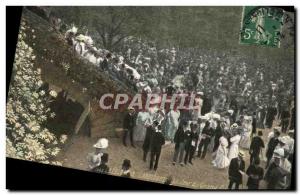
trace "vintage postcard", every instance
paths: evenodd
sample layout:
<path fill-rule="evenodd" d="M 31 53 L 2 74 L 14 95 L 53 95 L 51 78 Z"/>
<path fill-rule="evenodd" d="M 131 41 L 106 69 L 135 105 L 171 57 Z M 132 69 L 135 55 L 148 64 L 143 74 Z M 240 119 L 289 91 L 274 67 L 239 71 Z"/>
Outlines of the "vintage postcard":
<path fill-rule="evenodd" d="M 6 106 L 6 157 L 77 169 L 91 172 L 135 179 L 200 190 L 291 190 L 296 168 L 294 151 L 295 141 L 295 12 L 293 7 L 264 6 L 211 7 L 207 6 L 91 6 L 24 6 L 22 13 L 10 85 Z"/>

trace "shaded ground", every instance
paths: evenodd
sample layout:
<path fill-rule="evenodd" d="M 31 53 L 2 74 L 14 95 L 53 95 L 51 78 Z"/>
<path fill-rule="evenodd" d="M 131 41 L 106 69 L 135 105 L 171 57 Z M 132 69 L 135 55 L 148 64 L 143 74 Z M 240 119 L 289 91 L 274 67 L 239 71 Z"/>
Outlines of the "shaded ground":
<path fill-rule="evenodd" d="M 138 143 L 136 148 L 128 147 L 123 146 L 120 138 L 109 138 L 109 148 L 108 146 L 109 160 L 108 165 L 110 168 L 110 174 L 116 175 L 120 175 L 121 164 L 125 158 L 130 159 L 132 164 L 131 174 L 133 178 L 159 182 L 163 183 L 168 176 L 172 175 L 173 179 L 172 185 L 175 185 L 199 189 L 226 189 L 228 184 L 228 169 L 219 170 L 214 168 L 211 164 L 212 158 L 210 153 L 207 154 L 206 159 L 202 160 L 198 158 L 194 159 L 193 166 L 189 164 L 182 168 L 178 163 L 174 167 L 172 164 L 172 160 L 174 149 L 174 144 L 167 145 L 163 147 L 158 169 L 156 172 L 149 170 L 149 158 L 147 159 L 147 163 L 143 162 L 142 155 L 141 143 Z M 98 138 L 90 138 L 82 136 L 73 136 L 69 142 L 61 153 L 58 158 L 63 164 L 63 166 L 73 168 L 84 170 L 88 170 L 87 155 L 94 151 L 93 146 L 96 142 Z M 250 157 L 248 151 L 244 151 L 246 156 L 245 155 L 246 169 L 248 166 Z M 265 143 L 266 142 L 269 129 L 263 130 Z M 245 175 L 242 188 L 247 189 L 245 185 L 247 180 Z M 262 160 L 261 166 L 265 167 L 265 162 Z M 264 188 L 264 182 L 261 182 L 261 188 Z"/>

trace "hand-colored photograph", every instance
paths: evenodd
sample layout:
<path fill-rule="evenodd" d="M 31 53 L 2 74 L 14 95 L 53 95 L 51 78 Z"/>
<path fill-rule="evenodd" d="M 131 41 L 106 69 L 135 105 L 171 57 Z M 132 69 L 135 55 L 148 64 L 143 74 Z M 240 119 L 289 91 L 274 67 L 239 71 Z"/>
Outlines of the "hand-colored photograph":
<path fill-rule="evenodd" d="M 118 177 L 122 177 L 199 190 L 294 190 L 292 184 L 296 178 L 292 174 L 296 172 L 295 153 L 295 51 L 295 7 L 261 6 L 23 6 L 12 72 L 6 104 L 6 157 L 75 169 Z"/>

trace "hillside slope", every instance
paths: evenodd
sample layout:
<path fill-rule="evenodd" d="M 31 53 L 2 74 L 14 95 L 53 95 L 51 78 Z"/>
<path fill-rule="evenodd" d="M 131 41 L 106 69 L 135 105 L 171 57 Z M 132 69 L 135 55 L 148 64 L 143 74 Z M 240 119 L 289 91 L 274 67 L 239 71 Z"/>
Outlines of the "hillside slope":
<path fill-rule="evenodd" d="M 91 129 L 91 136 L 96 137 L 113 135 L 113 128 L 120 127 L 124 113 L 114 111 L 110 112 L 104 112 L 99 108 L 98 103 L 99 97 L 106 93 L 122 93 L 133 94 L 133 90 L 121 82 L 114 80 L 108 75 L 97 70 L 95 66 L 86 60 L 81 58 L 75 54 L 70 46 L 66 43 L 62 34 L 55 32 L 49 23 L 34 13 L 24 8 L 23 12 L 22 19 L 30 28 L 30 32 L 26 32 L 26 41 L 33 49 L 36 56 L 35 65 L 37 68 L 41 68 L 43 80 L 56 87 L 68 91 L 71 97 L 73 98 L 85 107 L 86 107 L 90 101 L 91 109 L 90 117 Z M 68 72 L 63 66 L 69 66 Z M 82 90 L 86 87 L 86 91 Z"/>

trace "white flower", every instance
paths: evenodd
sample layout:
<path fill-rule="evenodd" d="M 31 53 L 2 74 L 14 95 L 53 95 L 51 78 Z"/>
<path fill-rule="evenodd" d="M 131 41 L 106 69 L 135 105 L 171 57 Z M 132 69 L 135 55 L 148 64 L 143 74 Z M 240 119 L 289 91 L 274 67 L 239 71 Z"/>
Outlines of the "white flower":
<path fill-rule="evenodd" d="M 52 152 L 51 154 L 54 156 L 55 156 L 60 152 L 60 148 L 56 147 L 55 147 Z"/>
<path fill-rule="evenodd" d="M 45 94 L 45 91 L 43 90 L 41 90 L 39 94 L 42 96 L 46 95 Z"/>
<path fill-rule="evenodd" d="M 39 97 L 38 93 L 34 92 L 33 95 L 33 97 L 38 98 Z"/>
<path fill-rule="evenodd" d="M 51 90 L 49 94 L 53 97 L 56 98 L 57 96 L 57 92 L 53 90 Z"/>
<path fill-rule="evenodd" d="M 65 142 L 67 139 L 67 135 L 63 134 L 62 136 L 61 134 L 60 141 L 61 143 L 65 143 Z"/>
<path fill-rule="evenodd" d="M 36 132 L 40 130 L 40 126 L 38 125 L 31 127 L 31 131 L 34 132 Z"/>
<path fill-rule="evenodd" d="M 30 110 L 35 111 L 36 109 L 36 105 L 32 104 L 30 106 Z"/>
<path fill-rule="evenodd" d="M 43 81 L 41 80 L 40 79 L 37 83 L 37 84 L 40 88 L 43 84 Z"/>
<path fill-rule="evenodd" d="M 17 122 L 16 124 L 15 122 L 15 128 L 17 128 L 21 127 L 21 124 Z"/>
<path fill-rule="evenodd" d="M 56 115 L 53 111 L 50 115 L 51 118 L 54 118 Z"/>
<path fill-rule="evenodd" d="M 42 115 L 41 118 L 42 120 L 46 120 L 48 118 L 44 115 Z"/>

